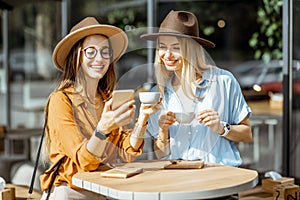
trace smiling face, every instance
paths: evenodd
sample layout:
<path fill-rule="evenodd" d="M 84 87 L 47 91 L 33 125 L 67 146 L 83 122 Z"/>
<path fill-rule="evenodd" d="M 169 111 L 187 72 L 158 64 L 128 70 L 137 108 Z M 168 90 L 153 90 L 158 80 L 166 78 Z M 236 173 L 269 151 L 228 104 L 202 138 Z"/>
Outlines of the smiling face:
<path fill-rule="evenodd" d="M 110 49 L 109 43 L 107 38 L 101 35 L 93 35 L 85 38 L 82 45 L 82 68 L 85 74 L 86 78 L 95 79 L 100 79 L 104 76 L 107 71 L 109 67 L 110 62 L 109 47 Z"/>
<path fill-rule="evenodd" d="M 173 36 L 160 36 L 159 38 L 158 49 L 159 47 L 158 51 L 160 59 L 162 60 L 165 66 L 168 71 L 179 71 L 182 69 L 183 61 L 182 54 L 181 56 L 180 46 L 179 42 L 177 38 Z"/>

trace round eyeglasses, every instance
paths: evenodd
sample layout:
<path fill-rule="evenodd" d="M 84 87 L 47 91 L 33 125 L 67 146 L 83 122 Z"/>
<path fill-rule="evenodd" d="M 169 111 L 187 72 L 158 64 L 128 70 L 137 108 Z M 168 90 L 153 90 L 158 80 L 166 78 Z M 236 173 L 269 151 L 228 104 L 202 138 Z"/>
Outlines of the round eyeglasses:
<path fill-rule="evenodd" d="M 87 47 L 82 50 L 83 52 L 84 50 L 84 53 L 86 57 L 86 58 L 91 59 L 95 58 L 98 52 L 100 52 L 101 57 L 104 59 L 110 59 L 113 55 L 112 49 L 108 47 L 104 47 L 98 50 L 94 47 Z"/>

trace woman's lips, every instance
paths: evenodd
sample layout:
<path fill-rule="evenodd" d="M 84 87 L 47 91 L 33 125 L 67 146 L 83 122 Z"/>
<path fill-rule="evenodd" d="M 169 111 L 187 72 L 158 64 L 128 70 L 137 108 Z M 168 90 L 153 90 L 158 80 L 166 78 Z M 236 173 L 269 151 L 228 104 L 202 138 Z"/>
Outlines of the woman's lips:
<path fill-rule="evenodd" d="M 165 64 L 169 66 L 174 66 L 177 61 L 178 60 L 164 60 Z"/>
<path fill-rule="evenodd" d="M 104 66 L 91 66 L 90 68 L 95 71 L 97 71 L 101 72 L 104 68 Z"/>

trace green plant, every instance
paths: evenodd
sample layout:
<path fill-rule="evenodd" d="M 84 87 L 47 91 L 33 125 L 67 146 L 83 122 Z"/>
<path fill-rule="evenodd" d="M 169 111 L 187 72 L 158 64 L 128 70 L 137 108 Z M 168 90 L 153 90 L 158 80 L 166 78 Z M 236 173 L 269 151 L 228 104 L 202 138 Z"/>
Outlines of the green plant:
<path fill-rule="evenodd" d="M 259 30 L 253 34 L 249 41 L 249 45 L 255 50 L 254 57 L 256 59 L 261 59 L 266 62 L 268 62 L 272 59 L 282 59 L 282 12 L 283 0 L 263 0 L 261 5 L 258 6 L 257 17 L 257 22 L 259 26 Z"/>

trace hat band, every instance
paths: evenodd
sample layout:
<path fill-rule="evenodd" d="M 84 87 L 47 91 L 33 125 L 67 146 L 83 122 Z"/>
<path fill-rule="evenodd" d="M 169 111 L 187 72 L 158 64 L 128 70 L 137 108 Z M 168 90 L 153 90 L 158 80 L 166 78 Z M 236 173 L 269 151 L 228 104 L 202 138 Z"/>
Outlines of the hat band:
<path fill-rule="evenodd" d="M 186 37 L 199 37 L 197 36 L 192 35 L 188 35 L 178 32 L 167 32 L 161 31 L 157 34 L 170 35 L 176 35 Z"/>

